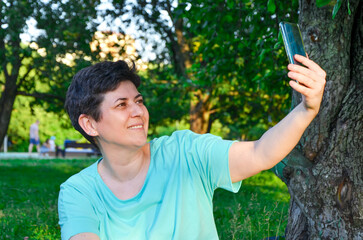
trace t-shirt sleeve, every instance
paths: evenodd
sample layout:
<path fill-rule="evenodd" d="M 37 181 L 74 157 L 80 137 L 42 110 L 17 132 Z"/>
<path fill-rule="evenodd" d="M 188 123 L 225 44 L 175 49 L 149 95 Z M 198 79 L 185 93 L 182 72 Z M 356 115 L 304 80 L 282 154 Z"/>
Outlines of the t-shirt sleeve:
<path fill-rule="evenodd" d="M 61 236 L 62 240 L 67 240 L 73 236 L 80 233 L 88 232 L 97 234 L 99 237 L 99 221 L 97 217 L 94 209 L 91 203 L 87 197 L 80 191 L 76 188 L 70 185 L 66 184 L 62 184 L 61 189 L 59 194 L 58 205 L 59 220 L 59 224 L 61 228 Z"/>
<path fill-rule="evenodd" d="M 234 141 L 224 140 L 220 137 L 209 134 L 197 134 L 190 131 L 186 131 L 184 137 L 184 149 L 189 157 L 187 157 L 188 161 L 192 161 L 204 182 L 208 184 L 211 190 L 213 191 L 217 188 L 222 188 L 233 192 L 237 192 L 241 186 L 241 182 L 232 183 L 229 168 L 229 149 Z"/>

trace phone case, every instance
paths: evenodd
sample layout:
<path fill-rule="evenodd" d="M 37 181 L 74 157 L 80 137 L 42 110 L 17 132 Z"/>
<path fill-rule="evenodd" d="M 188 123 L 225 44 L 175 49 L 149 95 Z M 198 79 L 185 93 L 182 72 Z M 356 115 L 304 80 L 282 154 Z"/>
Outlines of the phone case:
<path fill-rule="evenodd" d="M 293 56 L 296 54 L 303 55 L 301 56 L 306 56 L 306 54 L 301 34 L 298 23 L 296 24 L 285 22 L 280 22 L 279 26 L 283 39 L 286 52 L 290 63 L 296 64 L 300 64 L 294 60 Z"/>

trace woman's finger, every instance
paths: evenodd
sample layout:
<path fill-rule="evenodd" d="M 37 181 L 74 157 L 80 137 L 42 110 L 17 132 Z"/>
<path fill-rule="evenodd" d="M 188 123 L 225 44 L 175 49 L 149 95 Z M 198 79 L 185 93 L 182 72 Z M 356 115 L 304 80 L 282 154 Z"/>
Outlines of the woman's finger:
<path fill-rule="evenodd" d="M 295 60 L 296 60 L 304 65 L 313 71 L 318 75 L 325 78 L 326 76 L 326 72 L 317 64 L 313 61 L 306 57 L 297 54 L 295 55 L 294 56 Z"/>
<path fill-rule="evenodd" d="M 309 88 L 314 88 L 314 82 L 311 78 L 304 75 L 296 72 L 290 72 L 292 71 L 288 72 L 288 77 L 304 85 Z"/>
<path fill-rule="evenodd" d="M 323 77 L 320 76 L 315 72 L 310 69 L 303 66 L 298 65 L 294 64 L 289 64 L 288 66 L 288 70 L 299 73 L 305 75 L 305 76 L 310 78 L 315 81 L 321 81 L 319 80 Z"/>
<path fill-rule="evenodd" d="M 294 81 L 290 81 L 289 84 L 293 89 L 300 93 L 304 96 L 307 96 L 311 90 L 312 89 L 310 89 L 305 86 L 298 83 Z"/>

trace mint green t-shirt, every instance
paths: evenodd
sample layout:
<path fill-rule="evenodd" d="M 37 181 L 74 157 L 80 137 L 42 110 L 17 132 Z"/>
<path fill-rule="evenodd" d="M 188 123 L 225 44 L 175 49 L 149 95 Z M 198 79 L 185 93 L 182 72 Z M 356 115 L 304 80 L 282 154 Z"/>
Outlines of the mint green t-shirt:
<path fill-rule="evenodd" d="M 97 165 L 102 159 L 71 177 L 61 185 L 58 207 L 62 239 L 67 239 L 79 233 L 86 232 L 96 233 L 102 240 L 119 240 L 124 239 L 141 240 L 162 240 L 166 239 L 185 240 L 209 240 L 218 239 L 216 228 L 214 221 L 212 201 L 214 190 L 220 187 L 236 193 L 240 187 L 241 182 L 232 184 L 229 172 L 228 151 L 233 141 L 227 141 L 210 134 L 199 135 L 187 130 L 175 132 L 171 135 L 155 139 L 150 142 L 151 160 L 148 172 L 143 187 L 135 197 L 127 200 L 119 200 L 104 183 L 97 171 Z"/>

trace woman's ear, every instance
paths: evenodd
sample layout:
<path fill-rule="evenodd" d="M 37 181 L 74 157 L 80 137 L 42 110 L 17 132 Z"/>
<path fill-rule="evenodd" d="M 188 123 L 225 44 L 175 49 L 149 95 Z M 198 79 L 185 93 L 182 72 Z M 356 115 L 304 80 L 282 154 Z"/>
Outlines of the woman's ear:
<path fill-rule="evenodd" d="M 92 118 L 85 114 L 81 114 L 79 117 L 78 122 L 80 126 L 89 136 L 93 136 L 94 138 L 98 134 L 94 126 L 93 122 L 94 122 Z"/>

